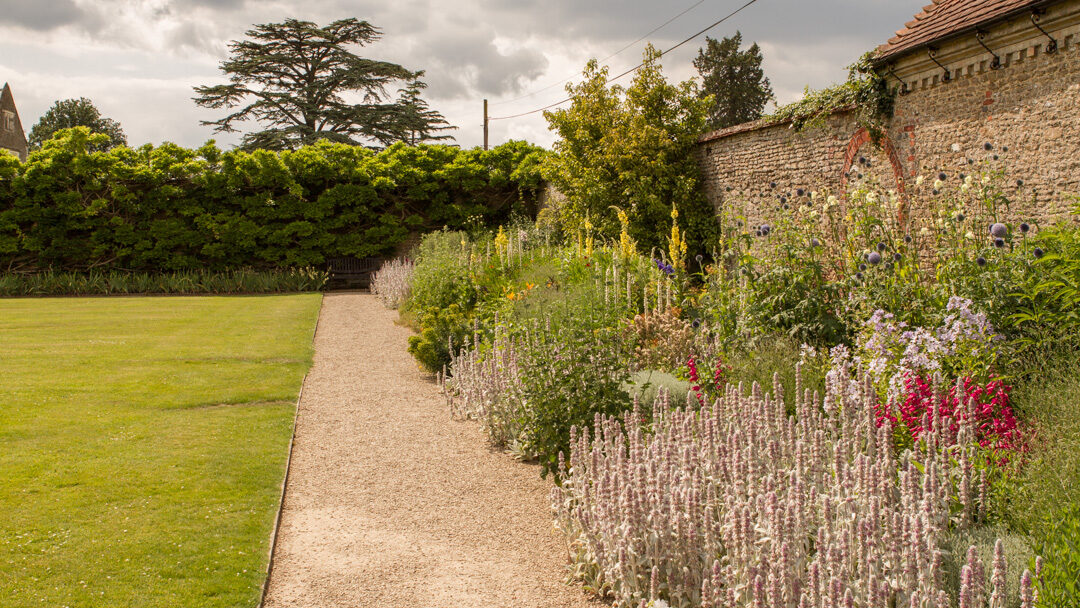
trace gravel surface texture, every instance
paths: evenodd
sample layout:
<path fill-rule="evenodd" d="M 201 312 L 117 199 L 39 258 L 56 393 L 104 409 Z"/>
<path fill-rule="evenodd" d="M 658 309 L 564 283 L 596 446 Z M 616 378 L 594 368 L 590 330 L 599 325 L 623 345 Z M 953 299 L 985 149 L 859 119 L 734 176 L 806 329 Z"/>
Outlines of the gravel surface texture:
<path fill-rule="evenodd" d="M 326 295 L 315 340 L 315 359 L 300 401 L 292 463 L 265 605 L 269 607 L 335 607 L 508 608 L 602 606 L 577 587 L 564 584 L 566 556 L 562 540 L 553 529 L 548 497 L 550 483 L 539 479 L 539 469 L 490 450 L 477 424 L 452 421 L 436 383 L 422 373 L 406 350 L 409 330 L 394 323 L 397 312 L 385 309 L 374 296 L 354 293 Z"/>

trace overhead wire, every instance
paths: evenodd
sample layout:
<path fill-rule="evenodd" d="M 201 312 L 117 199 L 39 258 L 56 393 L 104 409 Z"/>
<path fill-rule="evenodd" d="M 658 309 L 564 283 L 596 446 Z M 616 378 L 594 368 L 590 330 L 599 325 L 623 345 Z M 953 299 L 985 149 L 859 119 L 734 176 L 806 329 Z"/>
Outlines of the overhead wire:
<path fill-rule="evenodd" d="M 749 0 L 722 18 L 660 53 L 661 57 L 680 47 L 717 26 L 727 21 L 751 5 L 759 0 Z M 571 96 L 559 101 L 533 110 L 512 115 L 497 117 L 489 117 L 488 121 L 500 120 L 504 120 L 521 117 L 537 113 L 563 104 L 573 99 Z M 617 75 L 606 80 L 604 84 L 609 84 L 639 69 L 644 66 L 644 61 L 637 65 Z"/>
<path fill-rule="evenodd" d="M 640 37 L 607 56 L 598 61 L 602 63 L 618 55 L 642 41 L 705 2 L 707 0 L 699 0 L 695 3 Z M 544 87 L 511 99 L 491 102 L 491 106 L 503 105 L 531 97 L 573 80 L 576 76 L 576 74 L 557 82 L 552 83 Z"/>

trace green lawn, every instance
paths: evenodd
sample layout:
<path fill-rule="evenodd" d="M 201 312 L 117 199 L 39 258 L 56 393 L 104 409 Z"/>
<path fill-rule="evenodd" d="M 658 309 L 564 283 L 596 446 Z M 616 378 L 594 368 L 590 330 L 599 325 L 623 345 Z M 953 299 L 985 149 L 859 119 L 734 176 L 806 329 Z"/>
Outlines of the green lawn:
<path fill-rule="evenodd" d="M 322 298 L 315 294 L 259 297 L 175 297 L 0 300 L 0 606 L 130 606 L 149 607 L 256 606 L 263 581 L 270 537 L 278 502 L 297 395 L 312 356 L 311 342 Z"/>

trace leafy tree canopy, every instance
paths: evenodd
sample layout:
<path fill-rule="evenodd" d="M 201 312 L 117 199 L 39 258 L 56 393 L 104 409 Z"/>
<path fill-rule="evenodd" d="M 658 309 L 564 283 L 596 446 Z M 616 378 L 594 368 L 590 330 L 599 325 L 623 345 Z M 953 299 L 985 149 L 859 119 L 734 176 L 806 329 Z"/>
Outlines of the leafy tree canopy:
<path fill-rule="evenodd" d="M 419 95 L 426 85 L 421 81 L 422 71 L 414 72 L 394 63 L 363 58 L 350 51 L 350 45 L 366 46 L 382 37 L 378 27 L 351 17 L 320 27 L 311 22 L 289 19 L 281 23 L 257 25 L 245 34 L 250 39 L 230 43 L 230 57 L 219 66 L 229 78 L 229 84 L 195 87 L 195 103 L 210 109 L 228 109 L 233 112 L 216 121 L 202 121 L 220 132 L 237 132 L 237 123 L 253 120 L 268 127 L 264 130 L 244 134 L 243 147 L 249 149 L 291 150 L 321 140 L 358 145 L 366 142 L 386 146 L 396 142 L 417 143 L 451 138 L 443 132 L 452 128 L 440 113 L 431 110 Z M 396 99 L 387 90 L 398 85 Z"/>
<path fill-rule="evenodd" d="M 702 96 L 712 96 L 714 101 L 709 111 L 709 129 L 718 129 L 755 120 L 761 117 L 766 104 L 774 98 L 771 84 L 761 68 L 763 57 L 758 45 L 754 42 L 747 50 L 741 50 L 742 42 L 741 31 L 732 36 L 717 40 L 706 36 L 706 49 L 699 49 L 698 56 L 693 62 L 703 79 Z"/>
<path fill-rule="evenodd" d="M 102 117 L 100 112 L 89 98 L 58 100 L 53 105 L 32 128 L 27 141 L 31 149 L 40 149 L 45 142 L 52 138 L 54 134 L 62 129 L 81 127 L 88 127 L 92 133 L 106 134 L 107 139 L 99 139 L 94 149 L 102 151 L 127 144 L 127 139 L 119 123 L 111 119 Z"/>
<path fill-rule="evenodd" d="M 659 60 L 662 53 L 650 45 L 644 53 L 644 62 L 628 88 L 607 84 L 609 70 L 593 60 L 586 65 L 583 82 L 566 86 L 572 100 L 570 107 L 544 113 L 551 127 L 562 138 L 554 144 L 556 153 L 545 164 L 545 177 L 568 199 L 558 212 L 563 227 L 579 226 L 586 218 L 607 238 L 618 238 L 619 226 L 613 206 L 628 212 L 630 235 L 646 248 L 666 246 L 664 227 L 671 227 L 673 206 L 678 208 L 680 228 L 688 233 L 690 255 L 709 253 L 719 233 L 714 211 L 699 189 L 700 171 L 694 155 L 696 140 L 704 130 L 711 98 L 701 96 L 694 80 L 675 85 L 665 80 Z"/>

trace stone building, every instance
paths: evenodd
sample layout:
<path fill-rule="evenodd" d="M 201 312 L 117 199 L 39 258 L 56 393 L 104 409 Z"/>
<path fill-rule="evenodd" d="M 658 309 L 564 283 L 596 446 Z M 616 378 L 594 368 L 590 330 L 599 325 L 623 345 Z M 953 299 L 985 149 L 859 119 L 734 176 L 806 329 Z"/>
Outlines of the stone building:
<path fill-rule="evenodd" d="M 21 161 L 25 162 L 28 152 L 28 143 L 19 116 L 10 87 L 5 84 L 0 95 L 0 149 L 8 151 L 19 157 Z"/>
<path fill-rule="evenodd" d="M 895 110 L 880 146 L 874 146 L 849 109 L 837 111 L 822 126 L 796 133 L 788 124 L 757 121 L 709 133 L 701 138 L 698 151 L 709 199 L 719 207 L 727 201 L 750 203 L 751 215 L 769 216 L 763 197 L 819 187 L 841 192 L 853 176 L 869 172 L 888 188 L 897 190 L 906 208 L 916 213 L 929 207 L 930 187 L 914 187 L 919 175 L 931 180 L 941 171 L 951 179 L 980 170 L 1005 170 L 1008 196 L 1015 202 L 1008 212 L 1010 219 L 1024 218 L 1045 221 L 1067 218 L 1080 190 L 1080 0 L 935 0 L 876 51 L 875 68 L 897 87 Z"/>

